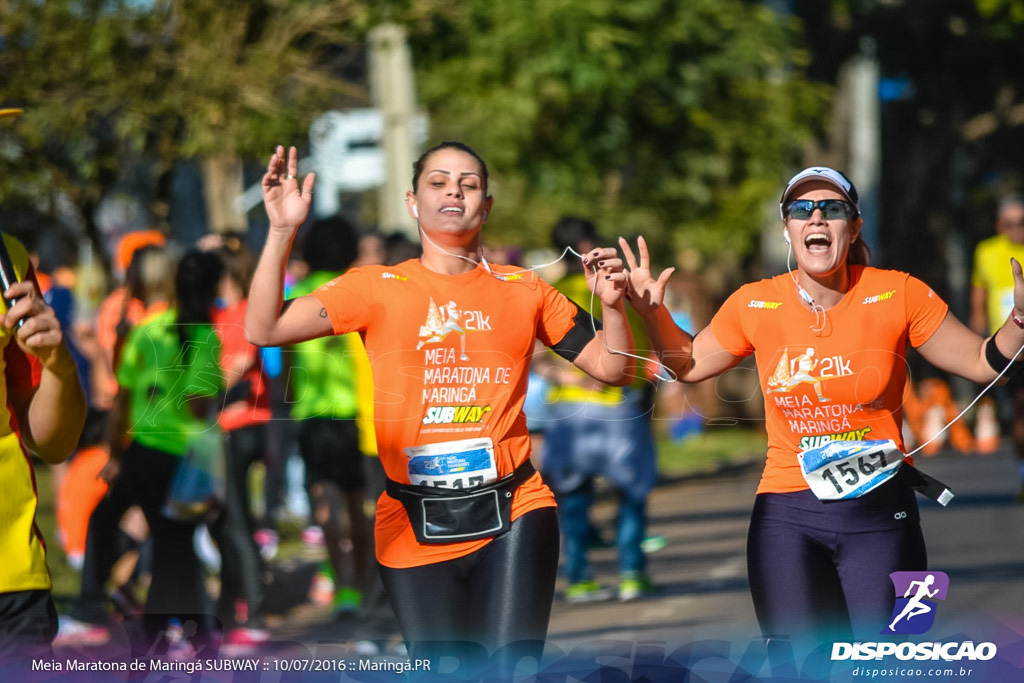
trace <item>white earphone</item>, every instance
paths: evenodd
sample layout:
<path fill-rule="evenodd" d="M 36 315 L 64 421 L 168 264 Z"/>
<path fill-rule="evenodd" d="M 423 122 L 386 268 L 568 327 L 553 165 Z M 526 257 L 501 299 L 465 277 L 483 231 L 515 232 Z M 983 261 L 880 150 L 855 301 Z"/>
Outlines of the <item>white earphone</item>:
<path fill-rule="evenodd" d="M 418 218 L 418 209 L 416 205 L 412 205 L 412 212 L 415 218 Z"/>
<path fill-rule="evenodd" d="M 788 229 L 784 229 L 784 239 L 786 244 L 790 244 L 790 239 L 788 231 Z"/>
<path fill-rule="evenodd" d="M 815 302 L 808 292 L 798 284 L 796 284 L 796 288 L 799 296 L 803 301 L 813 308 L 815 306 Z"/>

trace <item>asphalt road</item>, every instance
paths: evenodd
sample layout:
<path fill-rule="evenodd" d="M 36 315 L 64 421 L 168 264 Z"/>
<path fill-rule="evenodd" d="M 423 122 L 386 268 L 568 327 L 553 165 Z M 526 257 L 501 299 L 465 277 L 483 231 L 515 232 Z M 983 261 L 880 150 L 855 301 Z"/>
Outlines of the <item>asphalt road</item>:
<path fill-rule="evenodd" d="M 659 590 L 655 596 L 628 603 L 610 602 L 579 605 L 556 601 L 549 633 L 551 656 L 589 661 L 603 648 L 610 654 L 599 660 L 631 673 L 660 671 L 671 681 L 671 665 L 657 666 L 675 653 L 711 648 L 718 654 L 704 660 L 711 673 L 704 671 L 699 678 L 730 680 L 743 656 L 757 649 L 760 638 L 748 592 L 745 562 L 745 540 L 751 506 L 761 466 L 729 474 L 659 486 L 650 498 L 650 533 L 664 536 L 669 543 L 661 550 L 649 555 L 649 571 Z M 930 458 L 917 457 L 917 466 L 946 484 L 957 494 L 947 508 L 918 496 L 931 570 L 945 572 L 949 578 L 948 596 L 939 607 L 929 638 L 995 642 L 1013 670 L 1008 675 L 994 669 L 966 680 L 1024 680 L 1024 504 L 1016 503 L 1019 476 L 1016 460 L 1006 448 L 985 457 L 944 451 Z M 610 586 L 617 582 L 617 567 L 613 548 L 592 551 L 597 578 Z M 608 503 L 599 507 L 594 516 L 610 524 L 614 509 Z M 834 671 L 821 680 L 856 680 L 855 676 Z M 764 668 L 760 674 L 773 681 L 771 669 Z"/>
<path fill-rule="evenodd" d="M 867 674 L 854 674 L 856 663 L 793 658 L 769 661 L 755 621 L 746 579 L 745 542 L 750 510 L 760 470 L 760 464 L 713 476 L 663 483 L 650 495 L 650 534 L 665 537 L 665 547 L 648 555 L 650 574 L 658 588 L 656 594 L 636 601 L 569 604 L 560 596 L 566 581 L 560 577 L 543 662 L 533 667 L 545 675 L 522 680 L 565 681 L 669 681 L 776 682 L 802 680 L 854 683 Z M 962 683 L 1007 683 L 1024 680 L 1024 504 L 1017 504 L 1018 465 L 1008 449 L 983 457 L 946 452 L 918 460 L 919 467 L 949 485 L 957 495 L 946 509 L 919 497 L 932 571 L 946 572 L 950 580 L 947 598 L 939 607 L 928 639 L 996 643 L 1000 655 L 991 662 L 969 662 L 971 670 L 941 669 L 943 675 L 925 674 L 928 680 Z M 261 658 L 262 671 L 246 678 L 205 675 L 198 680 L 296 681 L 402 680 L 392 672 L 326 673 L 322 676 L 277 670 L 272 662 L 357 661 L 356 641 L 368 638 L 399 640 L 387 620 L 375 626 L 363 616 L 331 621 L 328 608 L 301 604 L 272 620 L 273 640 L 253 655 Z M 267 598 L 294 604 L 303 601 L 315 563 L 307 562 L 280 576 Z M 614 548 L 602 548 L 591 551 L 596 578 L 609 586 L 617 584 L 618 574 Z M 82 659 L 117 659 L 128 649 L 122 633 L 102 649 L 71 649 L 58 655 Z M 481 680 L 463 664 L 451 662 L 448 670 L 413 679 L 432 681 Z M 603 500 L 594 509 L 595 521 L 610 534 L 614 506 Z M 403 661 L 386 648 L 370 660 L 378 663 Z M 875 680 L 893 681 L 918 680 L 921 676 L 877 676 Z"/>
<path fill-rule="evenodd" d="M 560 599 L 555 606 L 550 633 L 553 642 L 570 645 L 592 637 L 657 638 L 686 641 L 718 634 L 757 634 L 757 629 L 747 590 L 745 559 L 746 530 L 760 469 L 750 468 L 731 474 L 659 486 L 650 497 L 650 533 L 666 537 L 667 547 L 648 556 L 649 572 L 659 588 L 657 596 L 626 604 L 614 602 L 570 606 Z M 948 574 L 952 586 L 943 611 L 952 616 L 985 613 L 1004 615 L 1009 604 L 1024 612 L 1024 505 L 1016 504 L 1018 466 L 1007 449 L 987 456 L 966 456 L 947 450 L 931 458 L 917 458 L 918 467 L 947 484 L 957 495 L 946 508 L 919 496 L 930 567 Z M 618 582 L 614 548 L 591 551 L 598 579 L 610 586 Z M 595 512 L 595 518 L 610 530 L 614 508 L 604 503 Z"/>

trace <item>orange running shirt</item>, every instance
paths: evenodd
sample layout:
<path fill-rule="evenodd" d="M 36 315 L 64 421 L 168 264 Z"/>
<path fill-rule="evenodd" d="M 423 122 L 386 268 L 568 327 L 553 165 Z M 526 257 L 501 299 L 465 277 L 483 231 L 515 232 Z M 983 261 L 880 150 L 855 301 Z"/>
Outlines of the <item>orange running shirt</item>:
<path fill-rule="evenodd" d="M 410 482 L 405 447 L 488 436 L 493 441 L 498 477 L 505 476 L 530 457 L 530 440 L 522 410 L 535 338 L 549 346 L 559 343 L 573 327 L 578 307 L 533 273 L 492 264 L 493 276 L 481 267 L 460 275 L 440 275 L 427 269 L 414 259 L 391 267 L 373 266 L 352 269 L 313 292 L 327 310 L 336 335 L 359 330 L 363 336 L 374 379 L 374 419 L 380 458 L 388 477 L 400 483 Z M 376 548 L 378 560 L 387 567 L 412 567 L 458 558 L 483 547 L 490 539 L 439 545 L 419 545 L 402 504 L 385 494 L 379 500 L 376 518 Z M 512 519 L 536 508 L 554 506 L 554 497 L 537 474 L 518 488 L 513 501 Z"/>
<path fill-rule="evenodd" d="M 213 325 L 221 343 L 220 365 L 226 379 L 237 372 L 240 365 L 247 367 L 237 381 L 248 381 L 250 385 L 249 393 L 245 398 L 225 406 L 219 417 L 219 424 L 223 430 L 230 431 L 248 426 L 266 423 L 271 419 L 271 411 L 268 387 L 269 382 L 263 370 L 258 348 L 248 342 L 244 326 L 248 300 L 243 300 L 234 306 L 226 309 L 216 309 L 212 315 Z"/>
<path fill-rule="evenodd" d="M 797 453 L 835 440 L 892 439 L 903 449 L 901 427 L 907 344 L 918 347 L 929 339 L 944 319 L 949 307 L 923 282 L 903 272 L 856 266 L 851 268 L 851 288 L 836 306 L 817 317 L 801 304 L 789 273 L 740 287 L 726 302 L 710 323 L 719 344 L 736 356 L 754 355 L 765 403 L 768 454 L 758 491 L 779 493 L 807 489 L 798 464 Z"/>
<path fill-rule="evenodd" d="M 96 402 L 105 407 L 109 407 L 118 389 L 115 376 L 118 363 L 116 356 L 120 350 L 118 340 L 118 327 L 123 318 L 128 329 L 139 322 L 146 314 L 145 304 L 139 299 L 131 298 L 126 303 L 127 289 L 123 286 L 115 289 L 106 296 L 98 309 L 95 327 L 96 340 L 102 352 L 100 361 L 108 365 L 107 372 L 101 375 L 103 384 L 93 388 L 98 395 Z"/>

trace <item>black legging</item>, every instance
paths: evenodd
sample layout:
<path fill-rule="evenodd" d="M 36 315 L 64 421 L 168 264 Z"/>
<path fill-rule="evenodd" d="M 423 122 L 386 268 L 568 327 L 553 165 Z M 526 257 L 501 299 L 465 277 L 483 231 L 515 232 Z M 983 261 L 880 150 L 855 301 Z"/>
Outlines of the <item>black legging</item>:
<path fill-rule="evenodd" d="M 888 575 L 895 571 L 926 571 L 927 555 L 913 491 L 894 481 L 885 491 L 868 494 L 858 499 L 821 504 L 807 491 L 785 494 L 760 494 L 756 498 L 748 536 L 748 574 L 756 615 L 765 637 L 788 637 L 797 644 L 814 646 L 828 640 L 864 639 L 877 634 L 888 624 L 895 600 L 894 587 Z M 892 523 L 899 513 L 906 517 L 897 524 Z M 828 512 L 814 515 L 814 507 Z"/>
<path fill-rule="evenodd" d="M 105 586 L 119 554 L 117 541 L 119 521 L 126 510 L 137 503 L 142 509 L 150 528 L 153 550 L 150 588 L 147 593 L 145 613 L 163 615 L 163 622 L 166 626 L 166 616 L 202 614 L 209 612 L 201 564 L 194 551 L 192 538 L 197 524 L 172 520 L 163 515 L 162 508 L 181 457 L 147 447 L 133 440 L 124 453 L 120 473 L 92 513 L 89 522 L 80 593 L 68 611 L 73 618 L 97 623 L 105 621 L 107 598 Z"/>
<path fill-rule="evenodd" d="M 249 624 L 258 623 L 263 604 L 262 563 L 254 537 L 255 523 L 250 512 L 250 497 L 248 491 L 248 474 L 253 463 L 263 460 L 266 444 L 266 428 L 262 425 L 253 425 L 226 432 L 227 440 L 225 451 L 225 488 L 224 507 L 211 529 L 220 549 L 221 563 L 221 590 L 215 611 L 225 629 L 241 624 L 238 619 L 250 618 Z M 238 614 L 236 600 L 243 600 L 246 605 L 245 615 Z"/>
<path fill-rule="evenodd" d="M 403 569 L 381 567 L 381 576 L 412 658 L 436 660 L 442 655 L 465 656 L 459 667 L 469 666 L 468 658 L 479 664 L 488 664 L 488 669 L 510 670 L 520 658 L 532 657 L 540 661 L 551 612 L 559 555 L 559 527 L 555 508 L 549 507 L 528 512 L 513 522 L 508 532 L 472 554 L 449 561 Z"/>
<path fill-rule="evenodd" d="M 161 654 L 165 642 L 163 635 L 170 618 L 177 618 L 185 629 L 186 635 L 199 654 L 208 651 L 214 628 L 201 564 L 194 550 L 193 537 L 197 524 L 170 519 L 162 512 L 173 478 L 183 458 L 132 441 L 124 452 L 121 471 L 114 485 L 127 491 L 127 499 L 140 505 L 149 524 L 152 549 L 151 581 L 146 598 L 141 630 L 131 644 L 137 655 Z"/>

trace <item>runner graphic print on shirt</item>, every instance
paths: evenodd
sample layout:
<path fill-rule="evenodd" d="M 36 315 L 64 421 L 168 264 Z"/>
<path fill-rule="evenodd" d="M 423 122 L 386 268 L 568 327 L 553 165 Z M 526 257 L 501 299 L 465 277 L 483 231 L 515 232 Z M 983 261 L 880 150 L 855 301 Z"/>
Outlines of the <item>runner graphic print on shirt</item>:
<path fill-rule="evenodd" d="M 808 347 L 803 354 L 789 362 L 788 349 L 784 349 L 783 355 L 775 372 L 768 382 L 771 392 L 788 392 L 803 382 L 812 385 L 820 402 L 831 401 L 822 394 L 821 378 L 812 374 L 817 368 L 819 363 L 813 347 Z"/>
<path fill-rule="evenodd" d="M 489 403 L 477 401 L 478 389 L 494 382 L 500 382 L 509 376 L 509 368 L 492 367 L 488 364 L 461 365 L 457 363 L 471 360 L 466 350 L 467 333 L 492 331 L 490 317 L 481 311 L 461 309 L 456 302 L 450 300 L 442 307 L 437 306 L 434 298 L 430 297 L 425 322 L 419 329 L 417 351 L 424 351 L 424 384 L 422 398 L 426 409 L 421 423 L 425 426 L 446 426 L 440 431 L 476 431 L 493 408 Z M 445 341 L 454 333 L 459 340 L 458 350 Z"/>
<path fill-rule="evenodd" d="M 466 331 L 461 325 L 462 314 L 454 300 L 448 302 L 442 313 L 431 296 L 426 321 L 420 328 L 419 336 L 420 340 L 417 346 L 417 350 L 428 344 L 438 343 L 443 341 L 452 332 L 459 334 L 461 346 L 460 360 L 469 360 L 465 348 L 465 341 Z"/>

